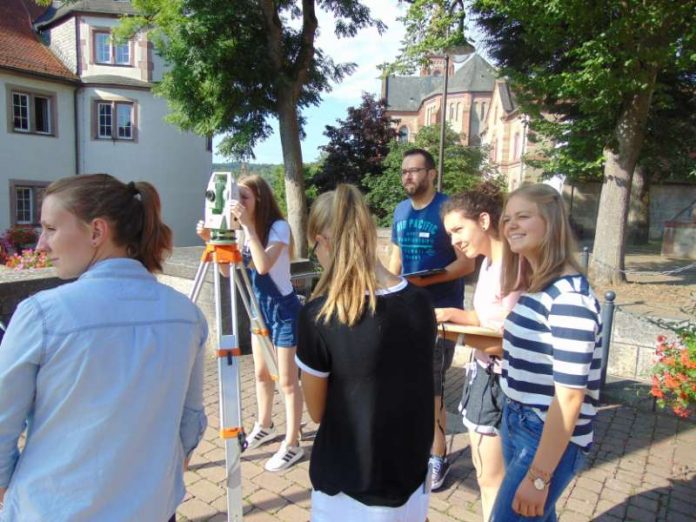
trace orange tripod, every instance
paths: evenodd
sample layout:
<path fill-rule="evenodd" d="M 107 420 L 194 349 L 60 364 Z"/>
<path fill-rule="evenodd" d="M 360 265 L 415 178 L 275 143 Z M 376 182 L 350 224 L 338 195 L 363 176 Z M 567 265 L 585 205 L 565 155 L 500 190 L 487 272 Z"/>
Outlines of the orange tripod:
<path fill-rule="evenodd" d="M 246 447 L 245 433 L 242 424 L 240 365 L 239 357 L 241 353 L 238 342 L 237 303 L 236 297 L 238 292 L 250 321 L 251 329 L 262 349 L 263 356 L 272 377 L 276 381 L 278 374 L 277 360 L 274 347 L 269 337 L 269 332 L 264 322 L 239 250 L 234 240 L 208 242 L 200 262 L 189 298 L 196 303 L 210 264 L 214 264 L 214 281 L 215 311 L 218 340 L 218 363 L 220 422 L 220 435 L 225 441 L 227 480 L 227 503 L 228 521 L 242 521 L 241 460 L 241 454 Z M 230 290 L 230 306 L 232 329 L 231 334 L 224 334 L 222 324 L 221 276 L 220 267 L 228 267 Z"/>

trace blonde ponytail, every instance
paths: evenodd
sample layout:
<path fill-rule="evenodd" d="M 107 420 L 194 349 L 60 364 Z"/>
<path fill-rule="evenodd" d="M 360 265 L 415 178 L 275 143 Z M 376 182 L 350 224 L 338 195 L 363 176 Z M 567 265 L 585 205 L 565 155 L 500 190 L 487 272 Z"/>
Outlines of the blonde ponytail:
<path fill-rule="evenodd" d="M 326 296 L 326 300 L 317 317 L 327 323 L 333 316 L 346 326 L 353 326 L 359 321 L 366 309 L 371 313 L 375 313 L 377 284 L 376 274 L 377 252 L 377 231 L 367 206 L 360 191 L 354 186 L 340 183 L 335 190 L 320 195 L 312 206 L 308 223 L 308 240 L 313 243 L 317 235 L 326 235 L 330 246 L 329 262 L 311 298 Z"/>

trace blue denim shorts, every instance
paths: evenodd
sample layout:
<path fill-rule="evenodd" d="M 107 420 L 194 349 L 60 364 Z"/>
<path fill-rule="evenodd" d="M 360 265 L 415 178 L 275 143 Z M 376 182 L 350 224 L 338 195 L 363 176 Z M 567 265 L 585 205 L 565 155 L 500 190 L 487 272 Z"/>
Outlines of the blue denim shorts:
<path fill-rule="evenodd" d="M 271 338 L 272 342 L 276 348 L 285 348 L 296 347 L 297 343 L 297 328 L 299 312 L 302 306 L 296 294 L 292 291 L 291 293 L 280 297 L 261 296 L 257 295 L 260 309 L 267 327 L 271 334 Z"/>
<path fill-rule="evenodd" d="M 495 522 L 556 522 L 555 504 L 564 490 L 576 474 L 584 467 L 587 457 L 587 451 L 570 441 L 567 447 L 552 475 L 543 517 L 524 517 L 512 511 L 512 503 L 518 487 L 525 478 L 535 456 L 544 426 L 544 422 L 532 408 L 506 398 L 501 426 L 501 434 L 505 467 L 505 475 L 496 499 L 490 521 Z"/>

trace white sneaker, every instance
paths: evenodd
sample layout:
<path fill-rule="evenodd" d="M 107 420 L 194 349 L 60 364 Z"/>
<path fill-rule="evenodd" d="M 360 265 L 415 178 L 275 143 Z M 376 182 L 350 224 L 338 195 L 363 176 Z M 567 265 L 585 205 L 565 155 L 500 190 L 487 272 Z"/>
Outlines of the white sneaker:
<path fill-rule="evenodd" d="M 301 459 L 304 453 L 304 452 L 301 446 L 288 446 L 285 441 L 283 441 L 278 451 L 266 462 L 265 467 L 266 471 L 280 471 L 288 468 Z"/>
<path fill-rule="evenodd" d="M 253 449 L 258 447 L 267 442 L 269 442 L 276 437 L 276 433 L 273 424 L 268 428 L 261 427 L 259 423 L 256 422 L 252 431 L 247 438 L 247 449 Z"/>

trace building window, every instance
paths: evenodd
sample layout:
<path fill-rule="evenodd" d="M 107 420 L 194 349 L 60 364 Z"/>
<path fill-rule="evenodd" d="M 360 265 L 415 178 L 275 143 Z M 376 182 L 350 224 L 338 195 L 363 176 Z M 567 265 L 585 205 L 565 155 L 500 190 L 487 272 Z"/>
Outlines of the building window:
<path fill-rule="evenodd" d="M 15 190 L 16 205 L 15 222 L 18 224 L 32 224 L 33 208 L 33 189 L 30 187 L 17 187 Z"/>
<path fill-rule="evenodd" d="M 131 60 L 131 45 L 130 41 L 123 43 L 114 43 L 111 33 L 107 31 L 94 32 L 94 62 L 103 65 L 115 65 L 128 66 L 132 65 Z"/>
<path fill-rule="evenodd" d="M 454 121 L 456 119 L 455 112 L 455 104 L 453 103 L 451 103 L 449 107 L 449 119 L 450 121 Z"/>
<path fill-rule="evenodd" d="M 98 101 L 96 104 L 96 139 L 124 140 L 134 140 L 135 136 L 135 104 L 131 102 L 113 101 Z"/>
<path fill-rule="evenodd" d="M 12 112 L 11 128 L 14 132 L 50 135 L 54 135 L 53 106 L 54 99 L 52 95 L 41 94 L 29 92 L 22 92 L 13 90 L 11 94 L 11 99 L 10 103 Z"/>
<path fill-rule="evenodd" d="M 48 183 L 44 182 L 33 182 L 18 180 L 10 180 L 10 201 L 12 225 L 30 225 L 37 226 L 40 222 L 40 211 L 44 193 Z"/>
<path fill-rule="evenodd" d="M 30 97 L 28 94 L 18 93 L 13 93 L 13 105 L 14 127 L 14 131 L 25 132 L 29 132 L 30 128 L 29 123 L 29 101 Z"/>
<path fill-rule="evenodd" d="M 409 131 L 407 126 L 403 126 L 399 128 L 398 135 L 397 139 L 399 143 L 407 143 L 409 138 Z"/>
<path fill-rule="evenodd" d="M 484 102 L 482 102 L 480 106 L 481 109 L 480 114 L 480 120 L 483 121 L 484 121 L 486 113 L 486 103 Z"/>
<path fill-rule="evenodd" d="M 520 155 L 520 135 L 518 131 L 514 136 L 513 147 L 513 151 L 512 160 L 516 160 L 519 159 Z"/>

